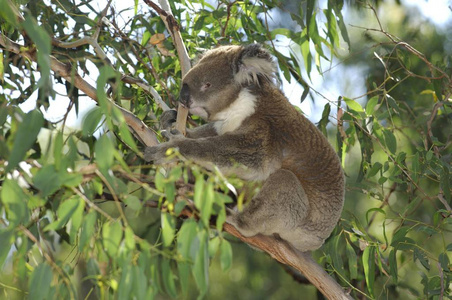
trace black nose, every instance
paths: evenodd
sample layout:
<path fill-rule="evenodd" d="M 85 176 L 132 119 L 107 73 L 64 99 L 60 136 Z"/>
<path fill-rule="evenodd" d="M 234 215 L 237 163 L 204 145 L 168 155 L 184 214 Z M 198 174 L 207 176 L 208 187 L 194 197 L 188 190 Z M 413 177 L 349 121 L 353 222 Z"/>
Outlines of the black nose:
<path fill-rule="evenodd" d="M 183 84 L 181 91 L 180 90 L 180 95 L 179 100 L 184 106 L 189 107 L 190 103 L 190 95 L 189 88 L 187 84 Z"/>

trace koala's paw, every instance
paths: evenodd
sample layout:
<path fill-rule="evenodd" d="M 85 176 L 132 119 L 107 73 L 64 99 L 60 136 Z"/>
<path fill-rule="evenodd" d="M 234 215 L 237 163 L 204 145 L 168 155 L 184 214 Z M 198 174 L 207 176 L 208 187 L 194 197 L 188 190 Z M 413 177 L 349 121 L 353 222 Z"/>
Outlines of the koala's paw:
<path fill-rule="evenodd" d="M 174 122 L 175 123 L 177 119 L 177 110 L 172 109 L 163 112 L 160 117 L 160 123 L 161 129 L 166 130 L 171 128 Z"/>
<path fill-rule="evenodd" d="M 169 141 L 180 139 L 183 139 L 184 137 L 180 131 L 176 129 L 170 129 L 166 130 L 163 130 L 161 131 L 161 135 Z"/>
<path fill-rule="evenodd" d="M 165 161 L 166 153 L 167 148 L 160 145 L 152 147 L 146 147 L 144 153 L 144 158 L 146 162 L 152 161 L 156 164 L 160 164 L 164 162 Z"/>

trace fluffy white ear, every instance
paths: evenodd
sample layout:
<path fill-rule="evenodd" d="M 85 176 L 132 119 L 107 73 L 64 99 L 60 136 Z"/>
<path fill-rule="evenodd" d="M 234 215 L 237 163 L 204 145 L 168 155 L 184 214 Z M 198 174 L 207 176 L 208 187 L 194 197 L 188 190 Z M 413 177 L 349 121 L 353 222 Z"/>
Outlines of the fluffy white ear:
<path fill-rule="evenodd" d="M 263 79 L 264 80 L 270 82 L 276 77 L 275 74 L 277 70 L 276 66 L 269 52 L 263 48 L 260 44 L 250 44 L 252 45 L 245 46 L 239 55 L 237 62 L 235 77 L 236 82 L 240 84 L 255 84 L 259 85 Z"/>

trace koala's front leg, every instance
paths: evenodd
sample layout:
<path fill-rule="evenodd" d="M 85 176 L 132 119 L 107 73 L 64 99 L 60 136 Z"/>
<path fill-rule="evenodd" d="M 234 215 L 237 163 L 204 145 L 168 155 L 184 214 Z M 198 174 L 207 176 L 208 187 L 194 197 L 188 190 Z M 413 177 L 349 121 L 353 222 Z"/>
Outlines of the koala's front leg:
<path fill-rule="evenodd" d="M 206 165 L 206 163 L 213 163 L 221 169 L 224 167 L 229 168 L 236 164 L 240 164 L 255 169 L 261 169 L 263 161 L 262 160 L 264 148 L 260 139 L 246 138 L 241 135 L 223 135 L 211 137 L 195 139 L 187 138 L 180 136 L 173 136 L 169 142 L 163 143 L 155 147 L 150 147 L 145 150 L 145 159 L 160 163 L 165 156 L 166 150 L 170 148 L 177 148 L 184 157 L 202 165 Z"/>
<path fill-rule="evenodd" d="M 177 131 L 178 132 L 170 131 L 162 131 L 162 135 L 166 137 L 170 141 L 159 144 L 158 146 L 147 147 L 144 152 L 144 157 L 145 161 L 152 161 L 156 164 L 161 164 L 166 162 L 166 153 L 168 149 L 173 148 L 177 148 L 181 141 L 185 140 L 185 137 Z"/>
<path fill-rule="evenodd" d="M 144 152 L 144 160 L 148 162 L 152 160 L 155 164 L 159 164 L 163 163 L 166 156 L 166 151 L 170 148 L 166 146 L 166 143 L 163 143 L 156 146 L 150 147 L 146 147 L 145 151 Z"/>

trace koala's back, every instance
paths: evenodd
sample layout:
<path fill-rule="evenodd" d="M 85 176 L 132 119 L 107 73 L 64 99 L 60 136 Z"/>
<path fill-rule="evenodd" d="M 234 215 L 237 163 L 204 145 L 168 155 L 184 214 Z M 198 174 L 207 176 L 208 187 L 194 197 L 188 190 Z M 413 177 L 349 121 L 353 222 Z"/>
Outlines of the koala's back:
<path fill-rule="evenodd" d="M 253 135 L 260 137 L 268 136 L 268 141 L 263 141 L 263 147 L 268 148 L 263 152 L 269 156 L 264 160 L 272 167 L 288 170 L 295 174 L 302 186 L 310 203 L 310 209 L 307 217 L 301 226 L 304 230 L 314 232 L 322 239 L 327 238 L 339 219 L 343 206 L 345 185 L 343 171 L 338 156 L 324 135 L 313 124 L 294 108 L 278 88 L 270 84 L 265 84 L 254 92 L 257 96 L 256 111 L 251 122 L 255 128 L 251 131 Z"/>

